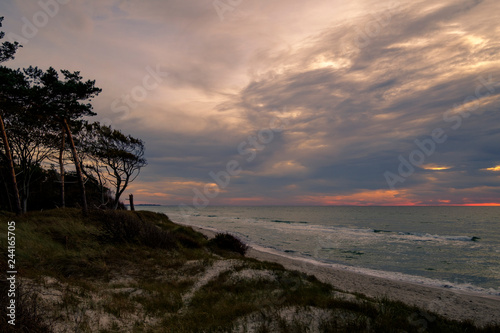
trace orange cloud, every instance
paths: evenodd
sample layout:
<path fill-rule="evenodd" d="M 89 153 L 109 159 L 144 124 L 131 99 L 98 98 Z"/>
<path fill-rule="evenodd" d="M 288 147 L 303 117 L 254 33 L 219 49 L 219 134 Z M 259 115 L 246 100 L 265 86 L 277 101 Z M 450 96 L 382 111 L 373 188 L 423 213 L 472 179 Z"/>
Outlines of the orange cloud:
<path fill-rule="evenodd" d="M 462 206 L 500 206 L 500 203 L 466 203 L 468 204 L 459 205 Z"/>
<path fill-rule="evenodd" d="M 412 206 L 418 204 L 406 197 L 406 191 L 390 190 L 369 190 L 348 195 L 324 196 L 319 195 L 313 196 L 315 195 L 299 197 L 297 201 L 304 203 L 319 205 L 359 205 L 363 206 L 378 205 L 390 206 L 394 205 L 401 206 L 405 205 Z"/>
<path fill-rule="evenodd" d="M 169 195 L 164 193 L 156 192 L 149 192 L 146 190 L 138 190 L 137 193 L 137 195 L 139 195 L 147 197 L 156 197 L 165 198 L 169 197 Z"/>
<path fill-rule="evenodd" d="M 443 166 L 431 164 L 427 165 L 425 165 L 421 166 L 422 169 L 434 171 L 439 171 L 448 170 L 452 168 L 453 167 L 447 166 Z"/>
<path fill-rule="evenodd" d="M 500 165 L 497 165 L 497 166 L 490 168 L 483 169 L 481 170 L 492 171 L 496 172 L 500 171 Z"/>

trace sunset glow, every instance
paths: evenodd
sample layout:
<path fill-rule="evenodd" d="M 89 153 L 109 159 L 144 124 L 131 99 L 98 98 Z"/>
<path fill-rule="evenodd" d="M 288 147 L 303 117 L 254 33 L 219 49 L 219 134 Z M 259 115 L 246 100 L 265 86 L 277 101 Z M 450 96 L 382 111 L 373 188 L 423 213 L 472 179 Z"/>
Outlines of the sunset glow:
<path fill-rule="evenodd" d="M 499 172 L 500 170 L 500 165 L 497 165 L 497 166 L 491 168 L 487 168 L 483 170 L 490 171 Z"/>
<path fill-rule="evenodd" d="M 499 6 L 496 0 L 431 1 L 423 0 L 393 4 L 390 0 L 366 1 L 313 0 L 236 1 L 224 12 L 217 11 L 212 1 L 198 2 L 164 0 L 132 1 L 75 1 L 59 6 L 58 13 L 29 34 L 25 23 L 44 10 L 37 1 L 10 0 L 0 4 L 6 38 L 16 38 L 24 45 L 7 65 L 14 68 L 32 65 L 45 69 L 52 66 L 79 72 L 86 79 L 93 79 L 104 91 L 91 102 L 99 116 L 90 119 L 113 126 L 144 140 L 148 165 L 126 191 L 135 195 L 136 202 L 172 205 L 203 203 L 220 205 L 500 205 L 499 162 L 500 50 L 498 20 Z"/>
<path fill-rule="evenodd" d="M 444 166 L 430 165 L 425 165 L 427 166 L 422 166 L 423 169 L 428 170 L 435 171 L 439 171 L 448 170 L 452 168 L 453 167 L 448 166 Z"/>

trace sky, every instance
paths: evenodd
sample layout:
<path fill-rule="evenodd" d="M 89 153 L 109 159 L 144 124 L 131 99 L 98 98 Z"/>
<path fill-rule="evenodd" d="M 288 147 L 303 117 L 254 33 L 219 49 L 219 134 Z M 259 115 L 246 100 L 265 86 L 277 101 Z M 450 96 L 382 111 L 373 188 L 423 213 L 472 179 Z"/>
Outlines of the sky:
<path fill-rule="evenodd" d="M 93 80 L 104 91 L 91 102 L 97 115 L 92 118 L 145 141 L 148 165 L 125 192 L 134 194 L 135 202 L 202 207 L 212 205 L 500 205 L 500 2 L 496 0 L 414 0 L 410 1 L 360 0 L 273 0 L 43 0 L 37 1 L 1 0 L 0 16 L 5 16 L 2 29 L 9 38 L 23 43 L 15 59 L 3 64 L 13 68 L 32 66 L 79 71 L 84 78 Z"/>

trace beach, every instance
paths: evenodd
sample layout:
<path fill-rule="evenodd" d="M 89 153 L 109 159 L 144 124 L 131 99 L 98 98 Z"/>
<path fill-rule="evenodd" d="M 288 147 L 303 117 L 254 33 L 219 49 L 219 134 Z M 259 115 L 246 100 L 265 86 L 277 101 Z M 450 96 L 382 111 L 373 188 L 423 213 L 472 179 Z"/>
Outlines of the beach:
<path fill-rule="evenodd" d="M 349 294 L 359 293 L 372 298 L 387 298 L 391 300 L 400 301 L 406 304 L 416 306 L 427 311 L 436 313 L 455 320 L 470 320 L 481 326 L 492 323 L 500 323 L 500 296 L 489 296 L 476 293 L 452 290 L 395 280 L 368 275 L 341 269 L 332 265 L 304 261 L 285 255 L 271 253 L 251 247 L 246 256 L 259 260 L 278 263 L 290 270 L 295 270 L 315 276 L 317 279 Z M 194 227 L 198 231 L 210 238 L 215 236 L 215 231 Z M 432 321 L 432 315 L 427 315 L 427 320 Z"/>
<path fill-rule="evenodd" d="M 403 276 L 388 278 L 342 265 L 322 262 L 250 243 L 248 248 L 232 235 L 216 235 L 224 230 L 182 226 L 162 214 L 140 211 L 95 211 L 90 218 L 83 218 L 79 209 L 61 209 L 34 213 L 19 218 L 18 238 L 23 240 L 16 252 L 23 260 L 16 301 L 16 324 L 33 332 L 116 331 L 130 332 L 135 331 L 188 333 L 195 332 L 386 332 L 391 329 L 395 332 L 498 332 L 500 325 L 499 315 L 500 299 L 499 295 L 464 293 L 452 288 L 438 288 L 409 281 Z M 8 323 L 4 320 L 0 322 L 0 331 L 7 332 Z M 5 278 L 2 288 L 10 288 Z M 2 298 L 2 306 L 6 307 L 7 298 Z"/>
<path fill-rule="evenodd" d="M 208 230 L 228 232 L 255 248 L 268 252 L 286 255 L 303 260 L 331 264 L 341 269 L 347 267 L 352 271 L 384 278 L 437 287 L 446 287 L 453 291 L 473 292 L 485 295 L 500 296 L 500 236 L 499 207 L 293 207 L 289 206 L 219 207 L 208 207 L 183 214 L 175 207 L 164 206 L 149 209 L 165 214 L 178 223 L 200 227 Z"/>

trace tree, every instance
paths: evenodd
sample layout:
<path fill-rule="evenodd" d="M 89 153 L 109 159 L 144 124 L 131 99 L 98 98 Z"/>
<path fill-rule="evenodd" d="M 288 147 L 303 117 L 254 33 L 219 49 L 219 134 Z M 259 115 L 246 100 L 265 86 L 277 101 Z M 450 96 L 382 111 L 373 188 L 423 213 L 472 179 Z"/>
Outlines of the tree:
<path fill-rule="evenodd" d="M 8 90 L 14 89 L 19 85 L 23 84 L 23 79 L 21 79 L 21 73 L 10 70 L 4 67 L 0 67 L 0 82 L 0 135 L 2 139 L 4 149 L 4 153 L 8 166 L 12 193 L 14 197 L 14 212 L 18 215 L 22 213 L 21 203 L 17 183 L 13 160 L 5 127 L 4 119 L 8 108 L 13 106 L 14 102 L 9 94 Z M 3 42 L 0 46 L 0 63 L 14 58 L 17 48 L 21 46 L 17 43 Z M 4 17 L 0 17 L 0 26 L 1 28 Z M 0 32 L 0 39 L 4 38 L 4 32 Z"/>
<path fill-rule="evenodd" d="M 66 147 L 65 132 L 66 131 L 62 130 L 61 135 L 61 141 L 59 147 L 58 159 L 59 167 L 59 171 L 60 193 L 60 203 L 63 208 L 66 206 L 65 193 L 65 163 L 64 154 Z"/>
<path fill-rule="evenodd" d="M 27 212 L 28 199 L 30 192 L 30 185 L 34 174 L 40 174 L 39 170 L 42 166 L 43 161 L 48 157 L 56 143 L 57 137 L 51 130 L 50 125 L 39 111 L 39 106 L 40 100 L 39 95 L 41 87 L 38 84 L 37 79 L 41 75 L 42 71 L 37 68 L 30 67 L 24 70 L 25 80 L 25 84 L 22 89 L 17 91 L 18 96 L 17 110 L 10 115 L 8 132 L 13 158 L 17 165 L 19 172 L 17 179 L 19 188 L 23 212 Z"/>
<path fill-rule="evenodd" d="M 51 152 L 51 141 L 55 139 L 47 129 L 43 120 L 39 118 L 32 108 L 30 104 L 22 105 L 21 110 L 12 117 L 11 124 L 8 129 L 13 157 L 19 169 L 18 182 L 23 213 L 27 212 L 27 204 L 33 175 L 41 168 L 43 162 Z"/>
<path fill-rule="evenodd" d="M 0 46 L 0 63 L 14 58 L 14 55 L 19 47 L 23 47 L 17 42 L 11 43 L 12 42 L 4 41 Z M 5 34 L 4 32 L 0 31 L 0 39 L 4 38 Z M 2 26 L 2 22 L 4 18 L 5 17 L 0 17 L 0 29 Z"/>
<path fill-rule="evenodd" d="M 8 136 L 6 127 L 10 124 L 12 119 L 20 112 L 21 106 L 20 96 L 23 96 L 20 91 L 24 90 L 26 83 L 23 75 L 19 70 L 15 71 L 2 66 L 0 69 L 0 134 L 2 138 L 4 154 L 4 157 L 7 163 L 10 182 L 10 190 L 14 200 L 13 204 L 13 209 L 16 214 L 21 214 L 22 212 L 21 202 L 18 188 L 14 160 Z"/>
<path fill-rule="evenodd" d="M 103 91 L 99 88 L 95 87 L 95 81 L 90 80 L 83 82 L 79 72 L 72 72 L 65 70 L 60 70 L 64 77 L 61 81 L 58 72 L 52 67 L 39 77 L 43 87 L 41 96 L 43 101 L 44 113 L 48 119 L 54 123 L 58 123 L 65 135 L 61 135 L 61 141 L 66 137 L 68 141 L 76 171 L 81 194 L 82 211 L 84 215 L 88 215 L 88 209 L 82 170 L 71 129 L 71 125 L 75 125 L 82 121 L 81 117 L 88 116 L 94 116 L 91 103 L 86 103 Z M 62 142 L 61 146 L 65 145 Z"/>
<path fill-rule="evenodd" d="M 106 173 L 105 177 L 109 183 L 114 188 L 115 194 L 113 205 L 114 210 L 118 208 L 120 198 L 130 183 L 136 179 L 140 172 L 141 168 L 147 165 L 147 161 L 144 157 L 145 148 L 142 140 L 124 134 L 118 130 L 113 129 L 109 126 L 105 126 L 95 123 L 91 132 L 94 137 L 87 140 L 87 151 L 92 153 L 99 163 L 94 165 L 98 169 L 104 169 Z"/>
<path fill-rule="evenodd" d="M 75 136 L 75 140 L 78 150 L 82 171 L 89 179 L 94 179 L 100 193 L 100 207 L 106 207 L 110 201 L 109 190 L 108 186 L 109 182 L 106 176 L 106 171 L 100 157 L 101 154 L 96 153 L 101 150 L 100 143 L 102 139 L 102 134 L 100 136 L 101 126 L 98 122 L 92 123 L 86 121 L 82 123 Z"/>

